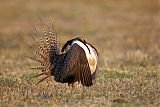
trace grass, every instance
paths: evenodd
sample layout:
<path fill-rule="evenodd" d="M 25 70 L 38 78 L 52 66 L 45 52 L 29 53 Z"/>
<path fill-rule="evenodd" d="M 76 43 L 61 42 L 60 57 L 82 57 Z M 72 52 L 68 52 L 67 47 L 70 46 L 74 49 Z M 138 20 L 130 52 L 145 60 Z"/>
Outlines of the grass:
<path fill-rule="evenodd" d="M 160 106 L 160 55 L 159 57 L 160 49 L 159 21 L 159 5 L 158 0 L 149 0 L 131 1 L 123 0 L 119 1 L 115 0 L 110 1 L 100 0 L 102 1 L 96 0 L 92 1 L 88 0 L 75 1 L 75 0 L 60 1 L 56 0 L 54 2 L 49 0 L 44 1 L 42 0 L 36 1 L 14 0 L 16 1 L 5 0 L 1 0 L 0 17 L 0 92 L 0 106 L 15 106 L 19 107 L 28 106 L 67 106 L 91 106 L 95 107 L 99 106 L 120 107 L 149 107 Z M 74 90 L 68 87 L 67 84 L 60 84 L 55 82 L 52 78 L 38 85 L 34 85 L 38 82 L 39 78 L 31 78 L 39 72 L 39 71 L 30 70 L 27 68 L 38 65 L 36 63 L 24 57 L 25 55 L 34 56 L 32 51 L 25 47 L 24 42 L 26 42 L 34 46 L 33 42 L 28 35 L 28 33 L 32 33 L 34 30 L 32 26 L 35 25 L 40 32 L 41 28 L 39 18 L 45 21 L 47 15 L 54 21 L 58 35 L 60 38 L 61 47 L 65 41 L 76 36 L 82 36 L 96 47 L 99 53 L 99 70 L 97 76 L 97 80 L 94 86 L 89 88 L 80 86 L 76 86 Z"/>
<path fill-rule="evenodd" d="M 56 83 L 50 80 L 41 84 L 37 85 L 35 85 L 37 79 L 31 79 L 31 77 L 36 74 L 32 73 L 28 75 L 24 74 L 21 78 L 14 78 L 9 77 L 1 78 L 1 97 L 2 95 L 1 102 L 2 100 L 4 104 L 11 102 L 15 103 L 17 106 L 25 104 L 30 105 L 52 105 L 52 104 L 56 106 L 58 105 L 60 106 L 65 105 L 70 106 L 74 106 L 78 104 L 80 106 L 86 106 L 90 105 L 97 106 L 120 106 L 118 105 L 125 106 L 141 106 L 141 105 L 145 106 L 153 104 L 154 105 L 159 105 L 159 101 L 160 97 L 158 93 L 160 92 L 160 83 L 158 75 L 153 77 L 154 76 L 147 76 L 151 74 L 143 75 L 137 74 L 119 73 L 115 71 L 101 71 L 98 76 L 97 82 L 94 86 L 89 88 L 77 87 L 72 92 L 67 85 Z"/>

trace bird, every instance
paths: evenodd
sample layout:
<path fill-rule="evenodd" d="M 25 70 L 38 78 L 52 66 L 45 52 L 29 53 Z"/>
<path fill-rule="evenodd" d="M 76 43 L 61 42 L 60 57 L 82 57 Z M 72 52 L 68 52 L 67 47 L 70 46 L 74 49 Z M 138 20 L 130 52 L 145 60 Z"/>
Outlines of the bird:
<path fill-rule="evenodd" d="M 39 63 L 40 65 L 41 66 L 30 68 L 32 69 L 36 69 L 41 70 L 41 73 L 33 77 L 38 77 L 44 75 L 46 76 L 40 80 L 37 84 L 38 84 L 43 81 L 49 77 L 53 77 L 56 82 L 63 83 L 68 83 L 68 85 L 72 85 L 73 86 L 76 82 L 80 83 L 84 86 L 89 87 L 93 85 L 95 83 L 96 79 L 96 74 L 98 67 L 98 52 L 96 48 L 82 37 L 76 37 L 72 39 L 67 41 L 63 46 L 61 50 L 60 51 L 60 46 L 57 38 L 57 34 L 52 23 L 46 27 L 43 24 L 43 34 L 45 38 L 45 41 L 41 38 L 39 43 L 35 38 L 34 35 L 30 35 L 32 38 L 34 42 L 38 47 L 38 50 L 33 47 L 34 46 L 26 45 L 33 50 L 38 57 L 38 58 L 27 57 Z M 40 34 L 35 27 L 36 34 L 40 36 Z"/>

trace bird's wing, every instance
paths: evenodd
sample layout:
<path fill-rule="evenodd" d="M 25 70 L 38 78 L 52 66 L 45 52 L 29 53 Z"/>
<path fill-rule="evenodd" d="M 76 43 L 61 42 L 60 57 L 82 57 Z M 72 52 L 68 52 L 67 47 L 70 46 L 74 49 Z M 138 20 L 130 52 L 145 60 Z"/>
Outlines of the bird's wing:
<path fill-rule="evenodd" d="M 73 75 L 75 78 L 75 80 L 81 82 L 83 86 L 88 86 L 88 87 L 92 85 L 92 80 L 90 68 L 88 62 L 85 52 L 79 45 L 75 44 L 66 52 L 66 54 L 63 60 L 62 69 L 62 74 L 61 72 L 60 76 L 61 74 L 60 79 L 62 81 L 66 78 Z"/>

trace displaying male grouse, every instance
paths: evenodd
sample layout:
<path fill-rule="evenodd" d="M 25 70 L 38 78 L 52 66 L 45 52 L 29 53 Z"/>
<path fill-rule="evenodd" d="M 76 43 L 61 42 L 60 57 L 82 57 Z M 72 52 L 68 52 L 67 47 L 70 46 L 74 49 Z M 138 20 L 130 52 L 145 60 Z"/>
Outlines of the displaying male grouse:
<path fill-rule="evenodd" d="M 51 76 L 53 76 L 55 81 L 62 83 L 74 84 L 76 82 L 82 83 L 83 86 L 88 86 L 86 87 L 92 86 L 96 78 L 95 79 L 97 69 L 98 59 L 98 53 L 95 47 L 93 47 L 90 43 L 86 42 L 83 38 L 79 37 L 77 37 L 66 42 L 62 48 L 61 52 L 58 43 L 57 36 L 54 29 L 52 25 L 51 25 L 46 28 L 48 29 L 43 29 L 46 42 L 44 42 L 41 38 L 39 43 L 32 35 L 32 37 L 33 39 L 37 46 L 38 46 L 39 50 L 34 49 L 32 46 L 28 46 L 40 57 L 36 58 L 34 58 L 28 57 L 31 59 L 36 61 L 40 63 L 41 66 L 32 69 L 39 69 L 43 72 L 36 76 L 47 75 L 42 79 L 38 82 L 38 83 Z M 39 34 L 36 29 L 37 35 L 39 35 Z"/>

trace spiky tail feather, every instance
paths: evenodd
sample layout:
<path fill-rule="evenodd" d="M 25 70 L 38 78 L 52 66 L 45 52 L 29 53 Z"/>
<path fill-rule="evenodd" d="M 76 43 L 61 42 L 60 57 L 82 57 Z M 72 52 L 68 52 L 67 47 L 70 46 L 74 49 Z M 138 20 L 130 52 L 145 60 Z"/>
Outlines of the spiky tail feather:
<path fill-rule="evenodd" d="M 44 23 L 40 19 L 43 30 L 43 35 L 45 39 L 45 43 L 42 39 L 41 37 L 40 42 L 38 42 L 34 36 L 30 34 L 31 37 L 33 41 L 36 45 L 37 47 L 38 45 L 38 50 L 36 50 L 33 46 L 27 45 L 31 50 L 33 50 L 38 57 L 38 58 L 27 57 L 29 58 L 35 61 L 36 61 L 41 64 L 41 67 L 36 67 L 31 69 L 38 69 L 42 71 L 43 72 L 34 77 L 38 77 L 42 75 L 46 75 L 45 77 L 40 80 L 37 84 L 43 81 L 48 78 L 48 77 L 53 75 L 55 63 L 56 63 L 55 56 L 56 56 L 60 53 L 58 43 L 56 32 L 54 28 L 54 26 L 48 19 L 49 25 L 50 26 L 45 27 Z M 37 36 L 40 36 L 40 34 L 36 28 L 34 25 L 34 28 Z"/>

